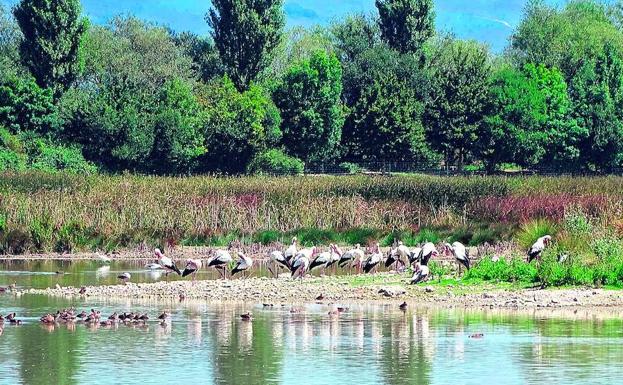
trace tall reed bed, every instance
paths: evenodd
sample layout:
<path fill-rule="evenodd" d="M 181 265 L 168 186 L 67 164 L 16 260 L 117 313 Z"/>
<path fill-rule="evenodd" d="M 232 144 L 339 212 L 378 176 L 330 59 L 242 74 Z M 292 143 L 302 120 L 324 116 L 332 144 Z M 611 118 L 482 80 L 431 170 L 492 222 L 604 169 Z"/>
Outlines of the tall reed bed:
<path fill-rule="evenodd" d="M 395 176 L 327 176 L 274 178 L 264 177 L 219 177 L 205 176 L 181 178 L 127 175 L 82 177 L 62 174 L 21 173 L 0 175 L 0 251 L 7 252 L 115 248 L 142 243 L 181 242 L 188 240 L 199 243 L 231 234 L 249 235 L 251 240 L 270 233 L 289 234 L 303 229 L 347 233 L 359 229 L 369 229 L 370 234 L 418 233 L 422 228 L 463 230 L 477 223 L 480 233 L 456 238 L 461 239 L 490 240 L 492 232 L 485 226 L 499 226 L 498 222 L 506 218 L 510 227 L 518 227 L 520 222 L 539 215 L 557 221 L 568 207 L 589 204 L 594 209 L 591 215 L 599 216 L 621 203 L 623 178 L 544 178 Z M 548 210 L 534 210 L 529 207 L 551 207 L 553 194 L 557 194 L 555 215 L 550 216 Z M 526 216 L 505 214 L 510 206 L 511 212 L 534 213 Z M 361 239 L 351 235 L 339 239 Z"/>

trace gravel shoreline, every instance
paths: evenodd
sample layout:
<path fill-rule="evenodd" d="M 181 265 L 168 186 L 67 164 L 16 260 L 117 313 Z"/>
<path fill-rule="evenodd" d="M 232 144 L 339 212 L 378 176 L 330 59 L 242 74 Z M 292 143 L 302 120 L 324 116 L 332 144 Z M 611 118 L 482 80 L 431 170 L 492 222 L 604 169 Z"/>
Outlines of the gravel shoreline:
<path fill-rule="evenodd" d="M 80 287 L 59 287 L 44 289 L 25 289 L 16 291 L 16 295 L 35 294 L 63 297 L 161 299 L 198 299 L 210 301 L 235 301 L 274 304 L 284 303 L 369 301 L 390 302 L 405 302 L 418 306 L 502 308 L 515 309 L 608 307 L 620 307 L 623 312 L 623 291 L 583 288 L 541 290 L 537 289 L 501 289 L 493 285 L 451 287 L 426 285 L 409 286 L 406 278 L 387 273 L 382 273 L 374 276 L 374 282 L 365 282 L 370 276 L 361 276 L 308 278 L 294 281 L 283 276 L 278 279 L 256 278 L 229 280 L 211 280 L 197 281 L 194 285 L 188 281 L 181 281 L 102 286 L 94 286 L 86 287 L 86 295 L 79 294 Z M 364 281 L 357 283 L 358 278 Z"/>

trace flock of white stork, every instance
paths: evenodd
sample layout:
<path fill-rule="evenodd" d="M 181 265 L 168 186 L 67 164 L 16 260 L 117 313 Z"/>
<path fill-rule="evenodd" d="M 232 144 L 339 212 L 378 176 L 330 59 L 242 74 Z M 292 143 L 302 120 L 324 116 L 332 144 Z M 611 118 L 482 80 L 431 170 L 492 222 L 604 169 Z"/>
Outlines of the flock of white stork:
<path fill-rule="evenodd" d="M 428 263 L 431 259 L 440 255 L 434 243 L 428 242 L 419 247 L 410 248 L 398 241 L 386 254 L 382 253 L 378 242 L 374 247 L 364 250 L 359 244 L 344 253 L 337 244 L 331 244 L 328 251 L 320 252 L 317 247 L 305 248 L 299 248 L 295 236 L 290 245 L 284 250 L 273 250 L 268 253 L 269 261 L 268 268 L 276 279 L 280 268 L 289 270 L 292 278 L 302 278 L 308 273 L 318 269 L 325 270 L 334 265 L 344 269 L 354 270 L 358 273 L 372 273 L 383 265 L 387 268 L 393 268 L 397 271 L 405 271 L 408 266 L 412 266 L 413 274 L 410 283 L 415 284 L 428 280 L 430 274 Z M 224 280 L 228 277 L 228 266 L 233 266 L 229 272 L 229 279 L 240 272 L 247 277 L 254 262 L 252 258 L 241 252 L 236 252 L 238 259 L 235 264 L 230 250 L 217 250 L 215 255 L 208 260 L 207 267 L 214 267 Z M 184 270 L 180 270 L 172 259 L 164 255 L 159 249 L 154 249 L 157 263 L 149 265 L 166 270 L 166 274 L 175 273 L 183 277 L 191 275 L 194 283 L 198 272 L 203 266 L 201 259 L 187 259 Z M 462 267 L 470 269 L 470 257 L 466 247 L 460 242 L 443 244 L 443 252 L 454 256 L 459 268 L 459 274 Z M 537 240 L 527 252 L 529 263 L 538 258 L 551 240 L 551 236 L 545 235 Z M 123 273 L 117 277 L 126 283 L 131 278 L 130 273 Z M 498 258 L 491 259 L 496 262 Z"/>

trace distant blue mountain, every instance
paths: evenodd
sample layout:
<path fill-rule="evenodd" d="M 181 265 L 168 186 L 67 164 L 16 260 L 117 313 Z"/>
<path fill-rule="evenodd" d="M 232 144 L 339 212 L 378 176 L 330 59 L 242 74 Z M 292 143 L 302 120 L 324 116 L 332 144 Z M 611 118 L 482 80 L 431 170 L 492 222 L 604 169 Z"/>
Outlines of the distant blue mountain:
<path fill-rule="evenodd" d="M 439 29 L 454 32 L 458 37 L 475 39 L 489 44 L 495 52 L 500 52 L 504 47 L 513 29 L 519 23 L 525 0 L 436 0 L 437 25 Z M 210 7 L 209 0 L 82 0 L 85 12 L 95 23 L 104 23 L 114 15 L 131 13 L 143 19 L 169 26 L 178 31 L 188 30 L 205 35 L 209 29 L 203 18 Z M 326 24 L 347 14 L 357 12 L 375 12 L 374 0 L 285 0 L 285 8 L 289 26 L 309 26 L 317 24 Z M 563 4 L 565 0 L 546 0 L 551 4 Z M 18 0 L 0 0 L 0 2 L 11 5 Z"/>

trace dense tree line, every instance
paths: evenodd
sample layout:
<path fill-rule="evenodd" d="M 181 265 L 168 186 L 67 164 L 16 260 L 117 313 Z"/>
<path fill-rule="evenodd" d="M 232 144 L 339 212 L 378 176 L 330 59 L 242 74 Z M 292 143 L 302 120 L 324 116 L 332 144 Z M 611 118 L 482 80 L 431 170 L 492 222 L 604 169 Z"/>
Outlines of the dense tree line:
<path fill-rule="evenodd" d="M 344 162 L 405 161 L 460 167 L 471 165 L 494 171 L 510 163 L 525 168 L 550 168 L 610 171 L 623 163 L 623 3 L 602 3 L 595 0 L 572 0 L 562 7 L 550 7 L 540 0 L 530 0 L 505 52 L 494 56 L 485 45 L 461 39 L 435 30 L 434 0 L 377 0 L 375 15 L 351 15 L 326 27 L 285 29 L 284 0 L 215 0 L 205 19 L 212 31 L 209 36 L 174 31 L 128 16 L 114 18 L 106 25 L 92 25 L 82 14 L 79 0 L 22 0 L 11 10 L 0 7 L 0 170 L 62 169 L 80 172 L 110 172 L 131 171 L 162 174 L 267 172 L 299 172 L 305 165 L 313 167 Z"/>

